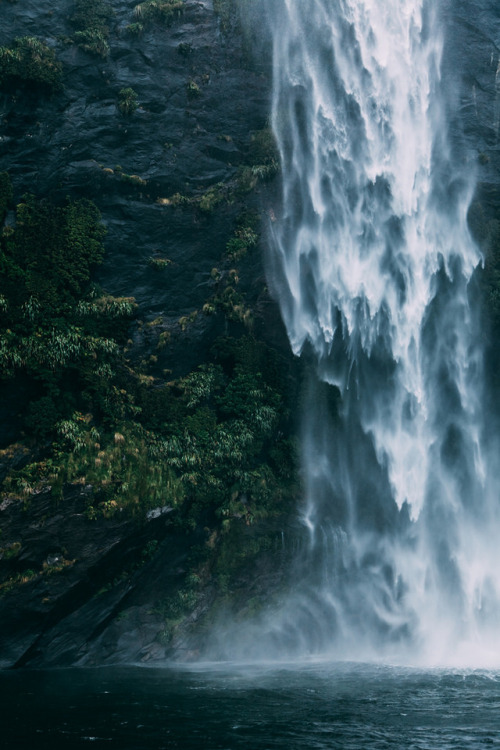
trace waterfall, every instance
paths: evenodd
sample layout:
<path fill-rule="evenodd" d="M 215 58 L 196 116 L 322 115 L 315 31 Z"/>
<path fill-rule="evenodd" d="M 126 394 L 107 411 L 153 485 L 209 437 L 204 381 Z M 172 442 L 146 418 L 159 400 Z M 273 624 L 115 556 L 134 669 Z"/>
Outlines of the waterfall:
<path fill-rule="evenodd" d="M 272 122 L 281 158 L 283 186 L 282 212 L 274 224 L 269 274 L 294 352 L 308 360 L 310 374 L 303 405 L 302 468 L 305 491 L 302 518 L 309 535 L 296 563 L 294 592 L 272 627 L 274 642 L 297 654 L 325 653 L 361 658 L 408 653 L 428 661 L 445 661 L 454 655 L 494 651 L 500 619 L 500 555 L 498 509 L 485 440 L 482 350 L 470 280 L 482 258 L 467 227 L 467 212 L 474 187 L 473 170 L 458 159 L 449 136 L 450 107 L 441 75 L 444 27 L 437 0 L 277 0 L 269 6 L 274 45 Z"/>

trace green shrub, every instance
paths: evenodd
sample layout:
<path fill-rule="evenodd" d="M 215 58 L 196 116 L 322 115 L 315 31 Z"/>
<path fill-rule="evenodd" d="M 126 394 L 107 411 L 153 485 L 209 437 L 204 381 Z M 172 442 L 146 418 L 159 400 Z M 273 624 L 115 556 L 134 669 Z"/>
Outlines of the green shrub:
<path fill-rule="evenodd" d="M 121 113 L 126 116 L 131 115 L 137 110 L 138 104 L 137 98 L 137 94 L 132 88 L 128 87 L 126 88 L 122 88 L 119 92 L 119 100 L 118 107 Z"/>
<path fill-rule="evenodd" d="M 82 49 L 87 52 L 98 55 L 103 58 L 106 58 L 109 53 L 110 48 L 107 39 L 107 35 L 100 31 L 95 29 L 90 29 L 88 30 L 75 32 L 73 39 L 78 45 Z"/>
<path fill-rule="evenodd" d="M 74 7 L 74 12 L 71 18 L 71 22 L 76 29 L 82 31 L 87 30 L 92 28 L 100 31 L 105 34 L 109 33 L 108 23 L 112 16 L 113 12 L 111 5 L 104 0 L 76 0 Z"/>
<path fill-rule="evenodd" d="M 104 58 L 109 54 L 109 45 L 108 41 L 109 33 L 109 22 L 113 13 L 111 6 L 104 0 L 76 0 L 75 5 L 75 11 L 71 19 L 72 24 L 76 30 L 73 39 L 76 44 L 89 53 L 98 55 Z"/>
<path fill-rule="evenodd" d="M 147 260 L 149 265 L 156 270 L 162 271 L 166 269 L 172 262 L 170 259 L 161 257 L 151 257 Z"/>
<path fill-rule="evenodd" d="M 200 95 L 201 91 L 199 85 L 193 80 L 189 80 L 186 87 L 187 91 L 189 97 L 196 97 Z"/>
<path fill-rule="evenodd" d="M 41 317 L 45 319 L 56 314 L 62 314 L 73 306 L 89 287 L 91 268 L 101 261 L 103 254 L 102 240 L 105 232 L 100 220 L 100 214 L 94 204 L 84 199 L 59 207 L 27 196 L 17 207 L 17 223 L 14 235 L 5 242 L 1 255 L 4 289 L 19 317 L 32 298 L 37 301 Z"/>
<path fill-rule="evenodd" d="M 100 319 L 104 318 L 108 319 L 129 318 L 133 316 L 138 308 L 134 298 L 130 297 L 123 297 L 119 298 L 108 295 L 103 295 L 99 297 L 93 296 L 87 300 L 81 300 L 78 304 L 76 310 L 78 315 Z"/>
<path fill-rule="evenodd" d="M 55 52 L 44 43 L 35 37 L 24 37 L 15 39 L 13 47 L 0 47 L 0 86 L 4 86 L 13 82 L 23 83 L 29 86 L 40 87 L 52 92 L 62 89 L 62 64 L 56 60 Z"/>
<path fill-rule="evenodd" d="M 54 400 L 51 396 L 43 396 L 43 397 L 31 403 L 28 408 L 25 424 L 34 435 L 43 439 L 50 435 L 55 425 L 62 417 L 61 408 L 61 404 L 56 404 Z"/>
<path fill-rule="evenodd" d="M 269 180 L 279 172 L 279 155 L 273 132 L 270 128 L 265 128 L 254 132 L 251 139 L 247 161 L 247 165 L 241 168 L 238 177 L 238 183 L 240 192 L 244 193 L 249 192 L 255 188 L 259 182 Z"/>
<path fill-rule="evenodd" d="M 219 183 L 214 186 L 209 188 L 201 197 L 199 201 L 199 208 L 205 213 L 210 213 L 224 200 L 225 196 L 224 187 L 222 183 Z"/>
<path fill-rule="evenodd" d="M 267 164 L 277 162 L 279 158 L 275 137 L 271 127 L 255 131 L 252 135 L 251 142 L 251 159 L 253 164 Z"/>
<path fill-rule="evenodd" d="M 184 6 L 184 0 L 147 0 L 135 6 L 134 12 L 139 21 L 144 23 L 151 22 L 159 22 L 168 25 L 183 12 Z"/>
<path fill-rule="evenodd" d="M 139 36 L 143 33 L 144 29 L 144 25 L 143 24 L 139 22 L 135 22 L 127 25 L 125 30 L 130 34 L 134 36 Z"/>
<path fill-rule="evenodd" d="M 50 485 L 54 496 L 60 496 L 66 482 L 87 483 L 93 485 L 93 498 L 86 511 L 89 520 L 122 512 L 143 516 L 147 508 L 168 505 L 174 509 L 171 517 L 183 530 L 207 527 L 229 532 L 237 524 L 249 525 L 261 518 L 280 512 L 280 505 L 295 481 L 293 452 L 283 438 L 287 417 L 275 355 L 252 337 L 219 340 L 209 355 L 209 361 L 183 377 L 165 384 L 128 362 L 121 347 L 137 307 L 133 298 L 114 298 L 91 283 L 92 268 L 102 259 L 104 233 L 96 206 L 85 200 L 58 206 L 26 196 L 17 208 L 17 224 L 1 238 L 0 259 L 2 331 L 0 335 L 0 379 L 22 374 L 33 391 L 22 415 L 24 430 L 45 444 L 45 457 L 7 478 L 8 488 L 29 500 L 40 486 Z M 230 318 L 244 322 L 251 313 L 236 290 L 238 269 L 214 270 L 213 279 L 218 291 L 212 302 Z M 256 244 L 255 220 L 247 213 L 239 219 L 230 247 L 235 255 Z M 160 350 L 168 344 L 171 334 L 160 317 L 148 329 L 150 343 Z M 215 186 L 206 193 L 208 204 L 224 196 L 223 186 Z M 197 309 L 179 320 L 181 330 L 196 322 Z M 153 256 L 152 267 L 166 267 L 169 259 Z M 157 360 L 155 355 L 144 358 L 144 369 Z"/>
<path fill-rule="evenodd" d="M 227 243 L 226 248 L 228 258 L 233 261 L 237 261 L 244 257 L 249 249 L 255 246 L 258 240 L 258 236 L 251 227 L 243 227 L 236 230 L 233 236 Z"/>

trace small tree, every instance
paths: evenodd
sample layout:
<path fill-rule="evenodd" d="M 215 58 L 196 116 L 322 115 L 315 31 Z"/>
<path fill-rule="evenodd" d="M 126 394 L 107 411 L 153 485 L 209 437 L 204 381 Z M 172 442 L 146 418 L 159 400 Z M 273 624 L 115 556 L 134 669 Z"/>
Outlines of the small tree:
<path fill-rule="evenodd" d="M 137 109 L 138 105 L 137 94 L 131 87 L 120 89 L 119 96 L 119 100 L 118 107 L 121 113 L 126 116 L 132 115 Z"/>

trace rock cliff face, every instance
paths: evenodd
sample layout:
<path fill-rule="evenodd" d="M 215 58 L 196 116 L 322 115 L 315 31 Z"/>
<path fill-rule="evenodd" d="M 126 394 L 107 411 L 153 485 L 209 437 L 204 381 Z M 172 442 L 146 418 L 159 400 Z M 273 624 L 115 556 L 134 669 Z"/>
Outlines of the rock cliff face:
<path fill-rule="evenodd" d="M 455 3 L 444 3 L 445 13 L 450 19 L 444 52 L 443 66 L 445 73 L 460 84 L 450 95 L 457 114 L 456 118 L 459 132 L 464 135 L 470 158 L 477 159 L 478 196 L 485 206 L 494 212 L 498 210 L 498 191 L 500 164 L 500 83 L 499 64 L 500 18 L 496 4 L 490 0 L 477 0 L 473 9 L 470 3 L 461 0 Z M 462 74 L 457 76 L 457 70 Z"/>
<path fill-rule="evenodd" d="M 15 78 L 3 80 L 0 90 L 0 170 L 9 171 L 15 196 L 5 223 L 15 222 L 14 206 L 26 192 L 59 204 L 66 198 L 89 198 L 99 207 L 107 231 L 104 262 L 96 270 L 96 279 L 107 294 L 135 299 L 139 309 L 128 334 L 126 368 L 142 363 L 142 377 L 151 379 L 155 388 L 184 375 L 206 361 L 218 336 L 230 334 L 237 339 L 248 334 L 246 311 L 252 315 L 251 337 L 272 349 L 288 377 L 281 397 L 296 407 L 297 364 L 292 360 L 278 310 L 267 292 L 263 260 L 268 228 L 279 211 L 278 181 L 268 130 L 270 83 L 269 46 L 261 19 L 266 3 L 247 0 L 164 0 L 164 16 L 149 14 L 147 1 L 137 13 L 135 0 L 1 0 L 0 46 L 11 49 L 15 38 L 36 37 L 49 45 L 62 65 L 62 86 L 52 91 Z M 228 506 L 215 518 L 205 511 L 186 525 L 166 503 L 137 516 L 104 513 L 95 519 L 90 512 L 95 489 L 90 482 L 65 484 L 59 496 L 43 484 L 27 497 L 5 490 L 0 500 L 0 667 L 37 666 L 196 658 L 211 624 L 226 613 L 249 617 L 287 586 L 288 550 L 301 541 L 291 519 L 296 501 L 292 490 L 266 519 L 251 523 L 244 492 L 229 492 Z M 477 153 L 483 216 L 476 223 L 489 222 L 498 204 L 499 131 L 498 32 L 491 24 L 491 2 L 484 0 L 484 12 L 471 23 L 466 2 L 453 5 L 453 30 L 445 49 L 445 64 L 464 69 L 460 115 L 470 153 Z M 0 393 L 0 478 L 48 454 L 51 446 L 24 433 L 18 414 L 33 395 L 33 384 L 25 376 L 3 381 Z M 228 257 L 228 241 L 241 238 L 241 215 L 253 214 L 251 249 L 239 258 L 236 250 Z M 492 227 L 477 231 L 491 245 Z M 225 295 L 230 280 L 239 298 Z M 239 21 L 238 8 L 246 13 L 246 26 Z"/>
<path fill-rule="evenodd" d="M 36 37 L 53 49 L 62 65 L 62 87 L 52 92 L 17 79 L 4 81 L 1 92 L 0 169 L 10 172 L 16 203 L 27 192 L 56 203 L 85 196 L 98 206 L 107 230 L 104 261 L 96 272 L 96 280 L 109 295 L 135 298 L 139 310 L 129 332 L 128 355 L 130 364 L 148 360 L 148 376 L 158 383 L 187 373 L 204 361 L 217 336 L 246 332 L 244 322 L 216 310 L 211 316 L 200 313 L 230 272 L 223 255 L 242 212 L 253 212 L 263 235 L 276 206 L 276 187 L 272 180 L 262 181 L 258 166 L 270 156 L 262 153 L 268 117 L 270 84 L 264 46 L 261 61 L 248 55 L 248 28 L 243 34 L 236 14 L 224 2 L 222 19 L 209 0 L 179 2 L 165 24 L 160 18 L 145 19 L 133 10 L 136 3 L 119 0 L 104 4 L 106 31 L 96 51 L 88 51 L 77 33 L 82 27 L 75 15 L 82 7 L 89 19 L 104 6 L 99 0 L 23 1 L 3 4 L 0 44 L 11 49 L 15 38 Z M 218 528 L 179 529 L 166 505 L 150 512 L 139 520 L 121 515 L 89 521 L 89 503 L 95 488 L 86 484 L 64 486 L 61 500 L 56 500 L 49 486 L 34 492 L 27 501 L 6 491 L 0 508 L 0 571 L 3 583 L 0 599 L 0 666 L 79 664 L 194 657 L 202 641 L 188 635 L 207 614 L 220 593 L 216 557 L 222 543 Z M 234 595 L 240 609 L 282 583 L 284 572 L 281 526 L 287 519 L 282 515 L 255 530 L 241 521 L 234 544 L 253 549 L 224 590 L 225 597 Z M 262 263 L 263 241 L 252 240 L 253 248 L 238 264 L 238 290 L 253 318 L 252 334 L 289 356 L 280 317 L 267 292 Z M 49 446 L 22 434 L 17 414 L 33 394 L 29 382 L 19 380 L 2 385 L 2 477 L 47 453 Z M 185 586 L 193 571 L 200 571 L 204 582 Z M 7 225 L 16 221 L 13 210 L 7 216 Z"/>
<path fill-rule="evenodd" d="M 143 320 L 162 314 L 168 323 L 199 308 L 210 294 L 211 270 L 218 265 L 242 203 L 233 195 L 240 166 L 251 161 L 252 133 L 266 127 L 269 108 L 269 80 L 265 64 L 261 69 L 242 51 L 242 38 L 234 29 L 224 34 L 210 2 L 185 1 L 182 14 L 174 17 L 168 26 L 153 20 L 139 36 L 126 29 L 135 22 L 134 2 L 112 2 L 108 56 L 104 58 L 63 40 L 74 33 L 75 1 L 65 0 L 57 5 L 23 1 L 4 8 L 0 42 L 7 47 L 15 37 L 35 35 L 56 46 L 58 59 L 63 63 L 63 90 L 48 97 L 37 91 L 15 88 L 2 95 L 1 167 L 9 170 L 17 198 L 28 192 L 55 199 L 85 195 L 98 204 L 108 231 L 105 260 L 98 272 L 98 280 L 111 295 L 136 297 Z M 188 350 L 183 339 L 181 351 L 165 349 L 159 365 L 181 371 L 189 365 L 185 358 L 192 354 L 192 364 L 203 359 L 203 352 Z M 131 87 L 137 94 L 137 110 L 130 116 L 121 114 L 119 91 Z M 198 204 L 202 196 L 222 183 L 222 193 L 212 197 L 214 205 L 220 200 L 216 218 L 208 200 L 205 210 Z M 168 273 L 161 273 L 147 261 L 160 255 L 169 259 Z M 192 332 L 197 346 L 203 346 L 207 320 L 201 337 Z M 182 198 L 196 198 L 192 206 L 185 208 Z M 166 202 L 177 194 L 180 202 L 171 206 Z M 265 207 L 266 201 L 250 200 L 250 204 Z"/>

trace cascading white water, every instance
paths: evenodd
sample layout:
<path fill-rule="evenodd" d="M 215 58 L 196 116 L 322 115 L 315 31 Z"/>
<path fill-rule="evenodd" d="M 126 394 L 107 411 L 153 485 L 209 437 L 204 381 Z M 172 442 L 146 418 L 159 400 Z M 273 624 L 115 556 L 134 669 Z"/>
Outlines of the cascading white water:
<path fill-rule="evenodd" d="M 330 652 L 352 656 L 394 653 L 396 646 L 429 660 L 445 661 L 460 648 L 499 650 L 494 641 L 500 620 L 500 526 L 483 437 L 482 357 L 475 314 L 469 300 L 469 281 L 481 257 L 469 234 L 466 217 L 474 180 L 457 164 L 448 139 L 448 109 L 440 72 L 443 40 L 437 0 L 276 0 L 271 7 L 274 47 L 273 125 L 281 157 L 283 180 L 283 213 L 275 224 L 270 274 L 294 352 L 310 359 L 312 372 L 305 401 L 302 455 L 306 496 L 303 519 L 310 532 L 310 545 L 297 564 L 295 593 L 287 611 L 274 624 L 277 642 L 285 634 L 294 653 Z"/>

